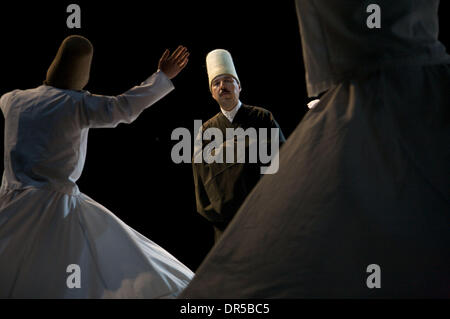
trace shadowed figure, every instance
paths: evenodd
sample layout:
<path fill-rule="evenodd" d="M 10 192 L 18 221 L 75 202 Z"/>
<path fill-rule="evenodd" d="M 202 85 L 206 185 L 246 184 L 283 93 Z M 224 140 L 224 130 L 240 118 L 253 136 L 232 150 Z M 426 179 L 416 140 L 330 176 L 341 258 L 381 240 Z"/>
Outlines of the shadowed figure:
<path fill-rule="evenodd" d="M 281 150 L 278 174 L 264 176 L 243 204 L 224 234 L 199 268 L 194 279 L 179 297 L 187 298 L 407 298 L 450 297 L 450 94 L 450 58 L 438 38 L 438 0 L 398 1 L 378 0 L 381 11 L 381 28 L 368 28 L 367 23 L 369 1 L 296 0 L 302 43 L 308 93 L 311 98 L 323 93 L 318 103 L 307 113 Z M 380 273 L 371 273 L 374 264 L 379 266 Z"/>

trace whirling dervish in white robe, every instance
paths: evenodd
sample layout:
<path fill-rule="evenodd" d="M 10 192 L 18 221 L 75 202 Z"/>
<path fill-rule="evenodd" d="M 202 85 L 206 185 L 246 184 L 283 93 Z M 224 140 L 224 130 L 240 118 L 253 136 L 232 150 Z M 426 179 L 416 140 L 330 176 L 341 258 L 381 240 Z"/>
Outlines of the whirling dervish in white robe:
<path fill-rule="evenodd" d="M 170 58 L 167 50 L 160 61 L 160 69 L 141 84 L 118 96 L 104 96 L 91 94 L 82 90 L 88 81 L 93 49 L 89 40 L 80 36 L 70 36 L 64 40 L 47 74 L 47 78 L 43 85 L 33 89 L 12 91 L 3 95 L 0 100 L 0 106 L 5 118 L 4 172 L 0 192 L 0 298 L 172 298 L 177 296 L 193 277 L 193 273 L 184 265 L 168 252 L 124 223 L 106 208 L 81 192 L 76 183 L 82 172 L 86 155 L 88 132 L 90 128 L 114 127 L 121 123 L 132 123 L 142 111 L 166 95 L 174 88 L 169 76 L 163 72 L 163 66 L 176 75 L 186 64 L 188 53 L 184 47 L 179 47 Z"/>

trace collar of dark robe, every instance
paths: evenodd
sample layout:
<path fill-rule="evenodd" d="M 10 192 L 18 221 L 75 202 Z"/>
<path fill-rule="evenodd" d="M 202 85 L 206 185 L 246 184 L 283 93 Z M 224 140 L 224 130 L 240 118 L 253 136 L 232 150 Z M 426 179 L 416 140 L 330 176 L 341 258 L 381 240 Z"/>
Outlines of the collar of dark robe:
<path fill-rule="evenodd" d="M 236 127 L 240 126 L 242 120 L 243 121 L 244 121 L 253 107 L 250 106 L 243 103 L 242 102 L 241 106 L 236 113 L 233 119 L 233 122 L 230 122 L 228 118 L 224 115 L 222 111 L 221 110 L 218 114 L 218 120 L 226 123 L 226 126 Z"/>

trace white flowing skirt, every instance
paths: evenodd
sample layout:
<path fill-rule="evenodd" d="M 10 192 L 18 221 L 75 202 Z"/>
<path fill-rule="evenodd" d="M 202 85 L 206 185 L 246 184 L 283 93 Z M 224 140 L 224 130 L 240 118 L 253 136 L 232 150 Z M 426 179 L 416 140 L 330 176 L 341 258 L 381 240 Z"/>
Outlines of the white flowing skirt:
<path fill-rule="evenodd" d="M 0 193 L 0 298 L 172 298 L 177 296 L 187 285 L 193 276 L 192 272 L 168 252 L 127 225 L 104 207 L 85 195 L 71 195 L 43 189 L 28 188 Z"/>

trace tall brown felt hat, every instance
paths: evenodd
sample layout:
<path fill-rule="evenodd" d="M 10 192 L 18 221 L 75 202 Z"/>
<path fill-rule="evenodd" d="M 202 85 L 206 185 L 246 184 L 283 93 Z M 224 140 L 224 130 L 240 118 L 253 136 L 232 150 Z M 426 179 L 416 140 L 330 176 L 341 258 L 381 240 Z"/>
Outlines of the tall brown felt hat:
<path fill-rule="evenodd" d="M 61 89 L 82 90 L 86 85 L 88 83 L 93 52 L 93 47 L 90 41 L 84 37 L 77 35 L 71 35 L 64 39 L 53 61 L 48 69 L 46 79 L 44 83 Z"/>

